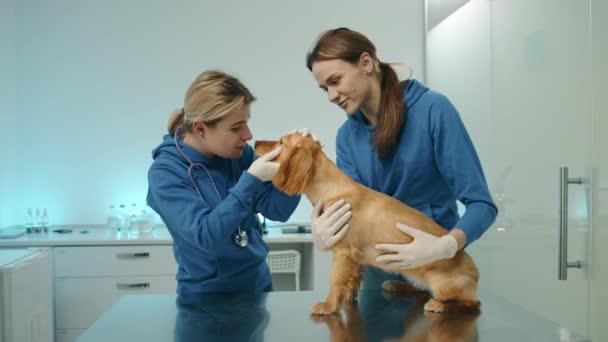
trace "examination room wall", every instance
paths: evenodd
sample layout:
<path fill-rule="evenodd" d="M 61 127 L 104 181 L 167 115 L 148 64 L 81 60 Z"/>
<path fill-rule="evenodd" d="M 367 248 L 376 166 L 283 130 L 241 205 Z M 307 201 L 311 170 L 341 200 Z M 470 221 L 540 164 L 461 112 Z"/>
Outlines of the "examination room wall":
<path fill-rule="evenodd" d="M 181 105 L 185 91 L 193 79 L 204 69 L 217 68 L 237 75 L 259 100 L 252 106 L 251 128 L 255 139 L 274 139 L 294 128 L 308 127 L 318 134 L 330 158 L 335 159 L 335 132 L 346 116 L 339 108 L 329 103 L 305 65 L 305 54 L 318 34 L 329 27 L 346 26 L 366 33 L 376 44 L 383 60 L 410 64 L 416 78 L 423 79 L 423 1 L 380 2 L 373 5 L 364 1 L 309 1 L 305 2 L 263 1 L 110 1 L 98 2 L 25 0 L 16 2 L 15 17 L 1 25 L 9 26 L 13 23 L 17 53 L 17 122 L 10 118 L 8 124 L 19 126 L 18 136 L 2 138 L 16 141 L 8 154 L 17 152 L 20 165 L 16 184 L 21 184 L 3 195 L 3 211 L 19 213 L 18 222 L 28 207 L 48 207 L 51 224 L 103 223 L 105 215 L 104 210 L 110 203 L 144 203 L 147 189 L 147 171 L 151 161 L 151 151 L 160 141 L 170 113 Z M 309 221 L 310 204 L 304 199 L 291 221 Z M 7 204 L 5 198 L 19 196 L 24 200 Z M 369 18 L 370 11 L 378 14 Z"/>
<path fill-rule="evenodd" d="M 17 75 L 16 64 L 16 41 L 15 0 L 1 0 L 0 5 L 0 40 L 1 44 L 0 55 L 0 124 L 2 130 L 0 137 L 0 227 L 14 224 L 18 222 L 18 215 L 14 209 L 21 205 L 20 181 L 17 176 L 19 166 L 16 158 L 17 154 L 17 112 L 16 89 Z"/>

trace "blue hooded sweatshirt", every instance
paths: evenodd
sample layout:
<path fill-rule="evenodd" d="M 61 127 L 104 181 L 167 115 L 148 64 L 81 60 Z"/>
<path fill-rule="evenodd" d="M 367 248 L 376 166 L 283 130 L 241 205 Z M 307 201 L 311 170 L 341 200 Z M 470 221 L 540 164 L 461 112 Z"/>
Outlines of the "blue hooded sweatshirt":
<path fill-rule="evenodd" d="M 407 119 L 398 144 L 391 154 L 383 160 L 380 159 L 376 147 L 371 142 L 375 132 L 375 127 L 370 125 L 361 111 L 350 116 L 340 128 L 337 137 L 337 165 L 356 181 L 368 187 L 391 196 L 420 211 L 448 230 L 456 226 L 466 233 L 467 245 L 476 240 L 487 230 L 494 221 L 497 214 L 497 209 L 491 198 L 478 156 L 467 132 L 456 109 L 445 96 L 431 90 L 416 80 L 409 80 L 403 95 L 407 106 Z M 465 213 L 460 218 L 457 208 L 457 199 L 466 207 Z"/>
<path fill-rule="evenodd" d="M 193 167 L 192 174 L 200 191 L 200 197 L 188 175 L 188 163 L 177 150 L 172 136 L 165 135 L 161 144 L 152 152 L 154 161 L 148 172 L 149 188 L 147 198 L 148 205 L 158 213 L 166 225 L 173 239 L 174 255 L 178 265 L 177 280 L 177 294 L 261 292 L 270 290 L 272 279 L 266 260 L 269 248 L 263 238 L 262 228 L 257 213 L 262 213 L 266 218 L 276 221 L 286 221 L 298 205 L 301 196 L 288 196 L 274 187 L 271 182 L 263 182 L 246 171 L 255 158 L 253 148 L 247 144 L 240 158 L 232 160 L 219 157 L 207 158 L 178 138 L 179 147 L 192 162 L 203 164 L 212 176 L 211 180 L 202 166 Z M 243 248 L 233 241 L 239 226 L 248 234 L 249 244 Z M 222 200 L 214 190 L 214 183 Z"/>

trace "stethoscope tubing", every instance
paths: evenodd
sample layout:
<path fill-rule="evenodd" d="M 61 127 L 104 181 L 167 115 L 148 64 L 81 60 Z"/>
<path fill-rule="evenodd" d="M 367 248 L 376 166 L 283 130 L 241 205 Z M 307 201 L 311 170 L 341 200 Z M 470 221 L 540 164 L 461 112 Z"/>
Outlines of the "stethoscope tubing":
<path fill-rule="evenodd" d="M 189 166 L 187 171 L 189 179 L 195 190 L 201 199 L 203 201 L 203 197 L 200 191 L 197 183 L 195 179 L 192 174 L 193 167 L 201 167 L 208 176 L 220 202 L 222 201 L 222 198 L 210 172 L 203 163 L 193 163 L 187 156 L 183 151 L 179 145 L 178 140 L 178 134 L 181 127 L 180 125 L 176 130 L 173 137 L 176 148 L 183 158 L 188 162 Z M 245 247 L 248 243 L 248 236 L 246 231 L 241 230 L 240 224 L 238 227 L 238 232 L 234 238 L 235 243 L 240 247 Z M 234 177 L 234 164 L 232 161 L 232 165 L 233 179 Z"/>

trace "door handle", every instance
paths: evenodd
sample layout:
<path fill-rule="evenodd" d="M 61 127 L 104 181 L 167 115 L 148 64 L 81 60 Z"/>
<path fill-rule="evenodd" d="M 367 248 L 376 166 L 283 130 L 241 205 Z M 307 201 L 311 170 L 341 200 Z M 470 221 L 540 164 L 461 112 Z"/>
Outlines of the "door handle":
<path fill-rule="evenodd" d="M 137 253 L 117 253 L 116 256 L 119 259 L 138 259 L 151 257 L 149 252 L 139 252 Z"/>
<path fill-rule="evenodd" d="M 145 282 L 143 283 L 117 283 L 116 285 L 117 289 L 143 289 L 151 287 L 149 282 Z"/>
<path fill-rule="evenodd" d="M 568 262 L 567 254 L 568 250 L 568 188 L 569 184 L 583 184 L 582 178 L 568 178 L 568 167 L 560 167 L 560 176 L 559 195 L 560 199 L 559 206 L 559 235 L 558 258 L 558 280 L 567 280 L 567 268 L 581 268 L 582 264 L 580 261 Z"/>

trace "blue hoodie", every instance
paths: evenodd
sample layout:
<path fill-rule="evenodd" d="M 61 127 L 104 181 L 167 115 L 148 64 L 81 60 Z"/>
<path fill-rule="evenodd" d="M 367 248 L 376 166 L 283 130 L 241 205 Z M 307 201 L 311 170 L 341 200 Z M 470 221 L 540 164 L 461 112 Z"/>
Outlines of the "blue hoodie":
<path fill-rule="evenodd" d="M 360 111 L 349 117 L 339 130 L 337 137 L 337 165 L 356 181 L 368 187 L 391 196 L 420 211 L 448 230 L 456 226 L 466 233 L 467 245 L 476 240 L 487 230 L 494 221 L 497 214 L 497 209 L 491 198 L 478 156 L 467 132 L 456 109 L 445 96 L 431 90 L 416 80 L 410 80 L 404 92 L 404 96 L 408 111 L 405 126 L 401 133 L 399 143 L 393 152 L 384 160 L 380 159 L 375 146 L 371 143 L 375 130 Z M 467 209 L 461 218 L 457 209 L 456 200 L 461 201 Z"/>
<path fill-rule="evenodd" d="M 147 198 L 148 205 L 157 212 L 165 223 L 174 241 L 174 255 L 178 265 L 177 280 L 177 294 L 248 292 L 262 292 L 271 288 L 271 276 L 266 260 L 269 248 L 263 238 L 261 225 L 256 213 L 261 213 L 270 220 L 286 221 L 298 205 L 301 196 L 289 196 L 279 191 L 269 182 L 263 182 L 246 171 L 255 158 L 253 148 L 247 144 L 240 158 L 233 160 L 217 157 L 207 158 L 178 138 L 178 142 L 185 155 L 193 162 L 205 165 L 212 177 L 211 181 L 202 167 L 193 167 L 192 174 L 200 191 L 200 196 L 191 182 L 187 172 L 189 164 L 177 150 L 172 136 L 165 135 L 161 144 L 152 152 L 154 161 L 148 172 L 149 188 Z M 249 241 L 247 247 L 240 247 L 233 241 L 239 226 L 248 233 Z M 212 181 L 220 192 L 221 202 L 213 187 Z"/>

